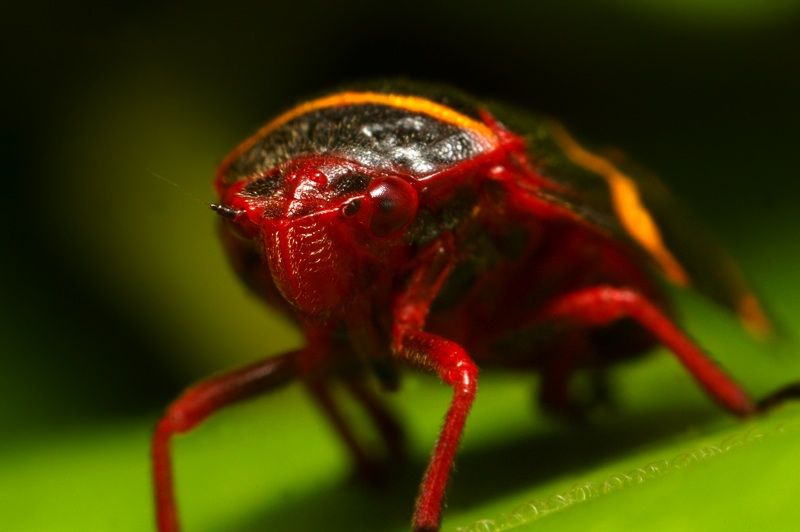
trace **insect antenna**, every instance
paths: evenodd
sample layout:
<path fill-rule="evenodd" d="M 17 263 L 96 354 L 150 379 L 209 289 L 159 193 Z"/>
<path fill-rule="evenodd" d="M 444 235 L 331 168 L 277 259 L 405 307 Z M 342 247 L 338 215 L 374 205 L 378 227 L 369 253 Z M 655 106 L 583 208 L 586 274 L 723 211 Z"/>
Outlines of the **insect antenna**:
<path fill-rule="evenodd" d="M 169 185 L 179 191 L 183 195 L 200 204 L 205 206 L 207 203 L 194 194 L 189 191 L 188 189 L 174 181 L 171 180 L 157 173 L 150 169 L 147 169 L 147 172 L 153 177 Z"/>
<path fill-rule="evenodd" d="M 208 205 L 211 209 L 225 218 L 232 219 L 245 212 L 241 209 L 237 209 L 223 205 L 213 203 L 209 204 L 199 198 L 190 192 L 184 187 L 173 181 L 149 169 L 148 168 L 148 173 L 152 176 L 173 187 L 189 198 L 203 205 Z"/>
<path fill-rule="evenodd" d="M 241 209 L 236 209 L 231 207 L 219 204 L 212 204 L 214 203 L 208 205 L 211 209 L 227 219 L 233 219 L 240 215 L 245 211 Z"/>

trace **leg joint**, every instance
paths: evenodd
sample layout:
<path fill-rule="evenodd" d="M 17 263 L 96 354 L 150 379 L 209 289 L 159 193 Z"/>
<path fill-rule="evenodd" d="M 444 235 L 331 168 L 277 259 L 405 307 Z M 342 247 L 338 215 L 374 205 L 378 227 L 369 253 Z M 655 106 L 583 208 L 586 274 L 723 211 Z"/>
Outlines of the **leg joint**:
<path fill-rule="evenodd" d="M 470 397 L 474 396 L 477 386 L 478 369 L 474 362 L 462 352 L 464 354 L 450 366 L 442 369 L 441 373 L 441 377 L 444 382 L 454 388 L 455 394 L 459 396 Z"/>
<path fill-rule="evenodd" d="M 169 429 L 172 432 L 186 432 L 190 430 L 205 419 L 210 414 L 213 409 L 213 403 L 210 399 L 205 382 L 188 389 L 176 400 L 167 408 L 159 425 Z"/>
<path fill-rule="evenodd" d="M 547 310 L 546 314 L 553 317 L 573 319 L 579 320 L 589 325 L 601 325 L 619 319 L 624 316 L 638 317 L 638 315 L 646 312 L 646 308 L 650 306 L 646 299 L 636 292 L 632 290 L 610 286 L 600 286 L 578 291 L 556 301 Z"/>

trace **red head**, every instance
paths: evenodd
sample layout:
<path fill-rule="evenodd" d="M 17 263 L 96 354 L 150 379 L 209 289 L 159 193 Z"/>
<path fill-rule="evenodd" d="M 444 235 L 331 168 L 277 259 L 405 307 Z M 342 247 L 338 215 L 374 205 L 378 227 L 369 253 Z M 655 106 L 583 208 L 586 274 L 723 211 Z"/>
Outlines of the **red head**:
<path fill-rule="evenodd" d="M 338 157 L 316 155 L 292 159 L 256 178 L 237 182 L 221 189 L 221 204 L 214 209 L 229 218 L 242 234 L 258 243 L 277 287 L 288 302 L 304 315 L 322 317 L 334 314 L 348 306 L 364 284 L 374 283 L 391 264 L 383 264 L 402 247 L 404 231 L 417 214 L 418 197 L 413 178 L 375 170 Z"/>
<path fill-rule="evenodd" d="M 436 193 L 426 179 L 492 152 L 500 140 L 480 120 L 424 97 L 371 91 L 334 93 L 299 105 L 278 116 L 232 152 L 219 169 L 216 185 L 222 204 L 215 209 L 230 218 L 245 235 L 259 242 L 275 283 L 285 298 L 305 316 L 328 316 L 352 304 L 356 293 L 375 293 L 378 279 L 390 275 L 400 253 L 407 252 L 404 231 L 416 216 L 423 188 L 427 204 Z"/>

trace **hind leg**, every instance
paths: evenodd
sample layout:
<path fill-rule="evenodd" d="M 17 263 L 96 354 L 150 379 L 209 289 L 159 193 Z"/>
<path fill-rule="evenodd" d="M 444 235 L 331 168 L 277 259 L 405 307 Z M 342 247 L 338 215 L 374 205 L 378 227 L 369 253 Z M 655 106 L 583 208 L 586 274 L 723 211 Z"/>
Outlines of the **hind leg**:
<path fill-rule="evenodd" d="M 743 417 L 766 410 L 790 399 L 800 398 L 800 384 L 792 384 L 757 402 L 753 402 L 746 392 L 649 300 L 633 290 L 608 286 L 599 286 L 582 289 L 559 297 L 546 306 L 540 316 L 542 320 L 564 320 L 583 326 L 603 326 L 625 317 L 633 319 L 673 353 L 694 378 L 709 397 L 733 414 Z"/>

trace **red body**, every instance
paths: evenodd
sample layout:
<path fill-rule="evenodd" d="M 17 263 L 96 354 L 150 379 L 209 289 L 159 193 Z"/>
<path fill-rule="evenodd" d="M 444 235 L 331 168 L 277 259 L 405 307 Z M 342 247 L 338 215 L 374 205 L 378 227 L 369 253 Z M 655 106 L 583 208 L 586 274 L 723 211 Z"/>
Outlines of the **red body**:
<path fill-rule="evenodd" d="M 153 449 L 160 530 L 173 532 L 179 528 L 172 490 L 169 442 L 173 434 L 189 430 L 216 409 L 295 379 L 302 379 L 351 450 L 358 466 L 367 471 L 374 465 L 354 437 L 328 390 L 331 380 L 342 380 L 371 415 L 393 455 L 400 454 L 399 429 L 363 380 L 374 374 L 389 390 L 397 385 L 399 365 L 413 366 L 436 373 L 455 393 L 422 485 L 413 519 L 415 530 L 433 530 L 439 526 L 446 483 L 464 423 L 477 389 L 478 367 L 486 365 L 538 369 L 542 376 L 540 395 L 545 406 L 562 413 L 576 412 L 568 392 L 570 379 L 581 367 L 604 368 L 620 358 L 641 354 L 658 341 L 670 348 L 712 398 L 737 415 L 751 414 L 758 407 L 671 322 L 657 278 L 694 287 L 734 310 L 752 328 L 765 330 L 769 324 L 734 266 L 712 245 L 704 259 L 693 257 L 657 212 L 666 204 L 646 181 L 636 180 L 607 160 L 584 150 L 554 123 L 535 119 L 530 131 L 512 131 L 488 108 L 458 95 L 425 95 L 385 86 L 374 90 L 339 92 L 301 104 L 276 118 L 235 150 L 219 168 L 216 184 L 221 204 L 213 206 L 223 217 L 223 241 L 237 271 L 255 292 L 296 319 L 308 338 L 306 347 L 202 383 L 188 390 L 169 410 L 157 429 Z M 704 261 L 718 264 L 716 271 L 704 272 Z"/>
<path fill-rule="evenodd" d="M 630 287 L 658 302 L 662 301 L 651 268 L 617 241 L 588 224 L 579 223 L 569 214 L 562 216 L 543 203 L 541 215 L 525 200 L 513 196 L 526 194 L 511 177 L 535 183 L 539 176 L 506 173 L 522 144 L 511 138 L 508 146 L 498 147 L 480 166 L 470 160 L 451 167 L 446 179 L 458 182 L 458 186 L 436 195 L 419 194 L 419 205 L 442 209 L 450 202 L 463 202 L 457 229 L 447 233 L 446 245 L 456 280 L 447 279 L 428 317 L 414 317 L 427 323 L 426 329 L 460 343 L 476 361 L 513 366 L 538 366 L 575 344 L 577 334 L 596 345 L 584 354 L 585 362 L 606 364 L 620 356 L 638 353 L 650 346 L 639 329 L 633 328 L 622 342 L 603 344 L 603 338 L 592 338 L 592 331 L 570 331 L 536 319 L 543 305 L 558 295 L 597 284 Z M 223 232 L 241 233 L 243 226 L 257 234 L 252 241 L 235 234 L 223 234 L 235 264 L 250 264 L 253 270 L 240 272 L 272 306 L 281 306 L 307 327 L 322 323 L 325 330 L 352 324 L 373 323 L 382 345 L 390 346 L 395 298 L 431 248 L 410 243 L 402 231 L 376 240 L 360 220 L 341 219 L 341 204 L 294 221 L 291 216 L 250 226 L 251 219 L 263 220 L 261 206 L 239 196 L 235 188 L 226 192 L 225 204 L 242 209 L 236 228 L 225 222 Z M 301 177 L 285 195 L 300 198 L 284 205 L 285 212 L 303 211 L 310 200 L 325 203 L 304 190 L 308 183 Z M 309 157 L 299 167 L 304 171 L 350 166 L 346 161 Z M 256 257 L 267 258 L 268 272 Z M 536 338 L 536 349 L 531 349 L 530 338 Z M 266 223 L 275 225 L 259 234 Z"/>

